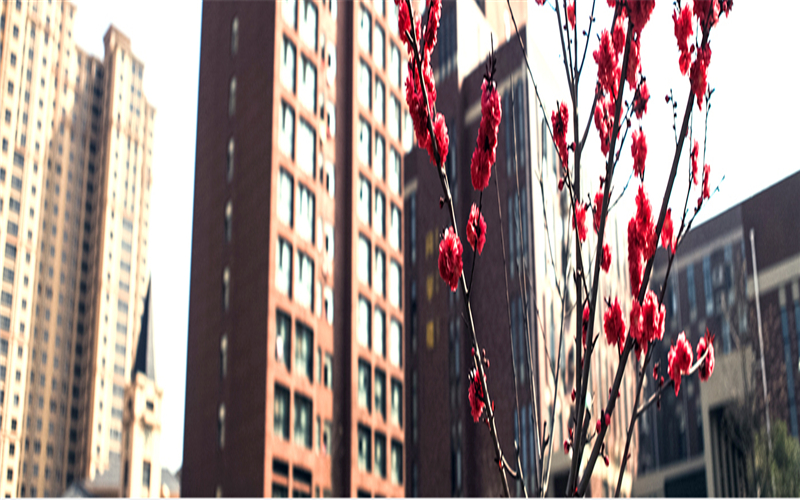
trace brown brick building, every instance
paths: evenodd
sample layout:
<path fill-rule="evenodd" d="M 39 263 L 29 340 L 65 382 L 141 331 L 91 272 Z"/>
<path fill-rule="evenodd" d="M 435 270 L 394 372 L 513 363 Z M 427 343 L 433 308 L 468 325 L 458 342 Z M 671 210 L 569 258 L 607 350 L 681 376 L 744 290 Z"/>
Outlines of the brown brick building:
<path fill-rule="evenodd" d="M 184 460 L 181 492 L 197 496 L 402 495 L 405 478 L 403 338 L 402 165 L 408 119 L 401 88 L 405 65 L 398 36 L 394 2 L 348 2 L 290 0 L 279 2 L 212 2 L 204 4 L 201 53 Z"/>
<path fill-rule="evenodd" d="M 716 335 L 717 368 L 713 377 L 702 385 L 694 376 L 683 384 L 678 398 L 664 397 L 660 412 L 653 409 L 643 415 L 641 424 L 640 471 L 633 493 L 640 496 L 732 496 L 751 494 L 744 471 L 751 452 L 743 447 L 736 420 L 729 412 L 753 411 L 756 431 L 765 425 L 752 253 L 750 235 L 753 230 L 756 251 L 767 385 L 772 422 L 784 420 L 791 435 L 798 436 L 797 402 L 799 397 L 800 298 L 800 226 L 792 215 L 796 205 L 796 193 L 800 186 L 800 174 L 794 174 L 691 230 L 679 251 L 671 271 L 665 297 L 667 311 L 665 343 L 658 347 L 653 359 L 666 366 L 669 343 L 683 330 L 694 346 L 707 328 Z M 658 251 L 651 286 L 660 287 L 666 270 L 665 253 Z M 654 391 L 653 383 L 647 383 L 644 395 Z"/>

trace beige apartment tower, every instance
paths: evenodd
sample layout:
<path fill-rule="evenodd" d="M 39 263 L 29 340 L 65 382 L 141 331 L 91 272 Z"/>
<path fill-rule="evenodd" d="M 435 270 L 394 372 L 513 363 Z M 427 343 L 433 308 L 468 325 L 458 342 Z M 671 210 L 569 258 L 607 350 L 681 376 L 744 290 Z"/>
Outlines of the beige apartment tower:
<path fill-rule="evenodd" d="M 105 36 L 105 59 L 101 61 L 76 46 L 72 34 L 76 6 L 51 0 L 39 2 L 4 2 L 0 7 L 0 139 L 2 146 L 0 153 L 0 239 L 5 243 L 0 321 L 0 466 L 6 478 L 0 489 L 5 496 L 57 496 L 74 480 L 101 474 L 121 452 L 124 388 L 131 375 L 133 352 L 145 292 L 147 232 L 151 171 L 153 109 L 142 96 L 143 64 L 130 52 L 130 41 L 112 26 Z"/>

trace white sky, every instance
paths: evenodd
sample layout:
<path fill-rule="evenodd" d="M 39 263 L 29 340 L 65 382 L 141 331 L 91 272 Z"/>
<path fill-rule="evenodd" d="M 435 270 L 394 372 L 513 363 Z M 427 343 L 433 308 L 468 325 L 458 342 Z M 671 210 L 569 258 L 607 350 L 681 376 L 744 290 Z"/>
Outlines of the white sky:
<path fill-rule="evenodd" d="M 73 32 L 78 45 L 103 58 L 103 34 L 112 23 L 131 38 L 132 50 L 145 63 L 144 92 L 157 110 L 155 132 L 150 258 L 154 283 L 153 298 L 157 379 L 164 390 L 162 463 L 174 472 L 181 465 L 182 459 L 195 150 L 201 16 L 200 2 L 139 1 L 112 2 L 93 0 L 77 0 L 78 10 Z M 712 55 L 708 82 L 716 88 L 708 121 L 709 138 L 706 162 L 711 165 L 713 188 L 725 174 L 720 190 L 697 219 L 700 223 L 798 170 L 798 162 L 785 152 L 797 139 L 797 127 L 791 125 L 800 113 L 800 95 L 792 89 L 793 56 L 787 54 L 795 44 L 793 21 L 800 18 L 800 2 L 736 2 L 730 18 L 723 17 L 711 37 Z M 642 62 L 652 98 L 643 124 L 647 137 L 646 184 L 657 211 L 674 151 L 671 110 L 663 98 L 673 87 L 681 115 L 690 83 L 678 73 L 678 55 L 671 16 L 672 2 L 659 2 L 642 36 Z M 538 7 L 531 1 L 529 17 L 541 50 L 561 84 L 565 82 L 554 12 L 549 6 Z M 588 116 L 597 69 L 591 55 L 598 31 L 595 25 L 582 79 L 581 116 Z M 592 127 L 585 168 L 597 169 L 599 175 L 602 163 L 596 133 Z M 685 170 L 680 170 L 670 206 L 680 213 L 685 192 Z M 629 138 L 618 168 L 617 192 L 625 182 L 630 169 Z M 597 0 L 596 15 L 599 25 L 607 27 L 612 15 L 604 0 Z M 580 28 L 585 29 L 591 2 L 579 0 L 577 17 Z M 633 203 L 631 188 L 620 207 L 624 210 Z M 698 136 L 704 115 L 695 118 Z M 546 103 L 548 115 L 554 103 Z"/>

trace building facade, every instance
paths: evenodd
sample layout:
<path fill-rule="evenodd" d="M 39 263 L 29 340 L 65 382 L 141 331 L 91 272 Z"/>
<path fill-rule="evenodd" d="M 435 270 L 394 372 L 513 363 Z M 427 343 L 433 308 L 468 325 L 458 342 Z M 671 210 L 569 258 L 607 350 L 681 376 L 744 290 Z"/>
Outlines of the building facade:
<path fill-rule="evenodd" d="M 668 348 L 682 330 L 694 346 L 707 329 L 715 336 L 717 367 L 709 382 L 700 383 L 695 376 L 685 381 L 677 399 L 670 394 L 662 397 L 661 410 L 651 409 L 641 418 L 640 472 L 633 489 L 635 495 L 680 496 L 733 496 L 754 494 L 745 471 L 751 458 L 743 443 L 743 429 L 735 414 L 754 415 L 752 426 L 757 430 L 766 425 L 755 295 L 751 233 L 755 246 L 769 409 L 772 421 L 783 419 L 792 435 L 797 436 L 797 389 L 800 303 L 800 241 L 797 222 L 783 215 L 790 213 L 796 190 L 800 188 L 800 174 L 794 174 L 695 228 L 687 235 L 675 258 L 667 283 L 665 302 L 667 312 L 665 342 L 658 347 L 653 359 L 666 367 Z M 666 273 L 666 255 L 660 250 L 657 255 L 651 284 L 659 292 Z M 649 379 L 645 386 L 645 397 L 655 391 L 655 385 Z"/>
<path fill-rule="evenodd" d="M 297 0 L 281 2 L 210 2 L 203 5 L 187 375 L 187 390 L 182 494 L 193 496 L 318 496 L 331 493 L 331 450 L 333 442 L 333 321 L 335 190 L 336 133 L 337 65 L 337 3 Z"/>
<path fill-rule="evenodd" d="M 506 39 L 498 37 L 487 12 L 486 43 L 474 41 L 474 32 L 450 35 L 450 19 L 471 18 L 458 26 L 475 26 L 477 14 L 468 14 L 471 4 L 444 5 L 438 53 L 437 110 L 445 114 L 450 132 L 450 148 L 446 166 L 459 222 L 464 226 L 472 203 L 480 203 L 469 179 L 469 165 L 479 124 L 481 85 L 491 42 L 489 35 L 506 43 L 495 44 L 497 67 L 495 77 L 502 99 L 503 115 L 498 138 L 497 161 L 489 187 L 482 194 L 482 212 L 487 224 L 487 244 L 475 267 L 472 312 L 481 345 L 492 363 L 486 375 L 495 401 L 499 439 L 506 454 L 514 459 L 515 440 L 519 444 L 520 458 L 528 489 L 532 487 L 534 444 L 533 412 L 540 423 L 549 422 L 549 409 L 556 403 L 555 442 L 549 494 L 564 494 L 570 460 L 560 450 L 567 433 L 574 364 L 574 320 L 571 313 L 565 316 L 561 371 L 556 382 L 549 365 L 557 353 L 563 307 L 574 311 L 575 294 L 567 292 L 564 305 L 556 281 L 567 284 L 572 250 L 565 240 L 571 229 L 566 196 L 558 191 L 558 159 L 532 88 L 516 37 L 506 24 Z M 438 244 L 443 228 L 449 226 L 449 217 L 435 205 L 442 194 L 438 179 L 425 151 L 416 150 L 406 157 L 406 209 L 409 216 L 406 232 L 411 247 L 406 250 L 409 271 L 407 283 L 409 339 L 407 376 L 411 381 L 408 469 L 412 479 L 405 492 L 410 496 L 493 496 L 501 492 L 491 439 L 483 426 L 472 423 L 467 398 L 467 375 L 472 363 L 469 335 L 462 318 L 463 298 L 442 284 L 437 268 Z M 632 407 L 633 369 L 629 368 L 621 390 L 622 397 L 606 441 L 611 467 L 596 467 L 591 492 L 612 496 L 624 447 L 625 427 Z M 594 395 L 608 394 L 616 369 L 614 349 L 598 341 L 591 379 Z M 554 102 L 558 94 L 555 81 L 524 26 L 520 33 L 529 49 L 530 62 L 545 102 Z M 616 257 L 610 274 L 603 274 L 599 298 L 619 296 L 624 308 L 628 308 L 627 261 Z M 625 236 L 614 216 L 610 216 L 605 239 L 616 249 L 624 249 Z M 469 283 L 473 253 L 464 238 L 464 268 Z M 479 44 L 468 72 L 461 44 L 467 47 Z M 500 245 L 500 217 L 494 179 L 498 180 L 506 265 Z M 520 418 L 515 415 L 512 351 L 516 371 Z M 541 406 L 534 409 L 529 382 L 532 375 Z M 524 18 L 524 5 L 514 4 L 516 19 Z M 531 321 L 530 338 L 525 335 L 524 312 Z M 509 298 L 506 304 L 504 274 L 509 278 Z M 602 305 L 594 329 L 601 331 Z M 630 475 L 623 484 L 623 493 L 630 492 Z M 602 402 L 596 400 L 592 411 L 599 413 Z M 521 486 L 511 483 L 512 491 L 521 494 Z M 629 470 L 636 470 L 636 459 L 629 461 Z M 591 238 L 585 248 L 594 248 Z"/>
<path fill-rule="evenodd" d="M 130 53 L 130 42 L 112 26 L 106 34 L 106 58 L 101 61 L 76 46 L 71 36 L 76 8 L 71 3 L 6 2 L 0 8 L 2 107 L 3 115 L 0 178 L 7 178 L 8 209 L 3 214 L 6 244 L 0 337 L 3 417 L 3 467 L 7 480 L 4 486 L 12 496 L 50 496 L 60 494 L 73 480 L 103 472 L 120 447 L 123 388 L 130 374 L 135 333 L 143 305 L 152 156 L 154 110 L 142 95 L 143 64 Z"/>

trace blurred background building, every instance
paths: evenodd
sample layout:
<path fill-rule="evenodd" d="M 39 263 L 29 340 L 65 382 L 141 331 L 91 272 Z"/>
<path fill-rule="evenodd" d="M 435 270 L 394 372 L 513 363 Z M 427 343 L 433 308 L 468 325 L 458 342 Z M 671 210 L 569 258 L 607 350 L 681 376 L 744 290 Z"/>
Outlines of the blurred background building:
<path fill-rule="evenodd" d="M 665 376 L 669 346 L 683 330 L 694 346 L 707 329 L 716 336 L 716 370 L 707 383 L 700 383 L 695 376 L 685 381 L 677 398 L 670 392 L 662 397 L 660 410 L 653 407 L 642 416 L 640 424 L 640 474 L 633 487 L 634 496 L 746 496 L 756 494 L 747 471 L 752 459 L 751 433 L 766 426 L 756 305 L 755 300 L 759 295 L 769 410 L 773 426 L 777 420 L 785 421 L 792 436 L 798 436 L 797 415 L 800 333 L 800 225 L 790 215 L 796 205 L 796 193 L 800 187 L 800 174 L 794 174 L 692 230 L 679 250 L 671 268 L 664 301 L 667 309 L 665 342 L 658 346 L 653 360 L 659 362 Z M 666 253 L 661 249 L 657 255 L 651 284 L 657 292 L 663 284 L 667 266 Z M 755 286 L 751 238 L 751 231 L 755 245 L 758 291 Z M 651 395 L 657 386 L 648 376 L 644 397 Z"/>
<path fill-rule="evenodd" d="M 0 5 L 0 79 L 3 83 L 0 167 L 5 253 L 0 321 L 0 396 L 3 450 L 0 466 L 5 473 L 4 494 L 14 496 L 52 496 L 61 494 L 68 485 L 79 479 L 91 480 L 120 464 L 124 393 L 131 376 L 148 273 L 147 249 L 154 110 L 142 94 L 143 63 L 132 53 L 130 40 L 112 26 L 105 35 L 105 57 L 100 60 L 76 46 L 71 35 L 76 8 L 70 3 L 16 2 Z"/>
<path fill-rule="evenodd" d="M 565 494 L 570 459 L 561 450 L 568 429 L 574 366 L 575 298 L 570 268 L 575 243 L 565 241 L 571 230 L 567 195 L 558 191 L 559 162 L 535 95 L 506 5 L 497 11 L 498 3 L 444 2 L 438 46 L 433 58 L 438 90 L 437 109 L 449 119 L 450 147 L 446 166 L 462 235 L 465 272 L 469 283 L 473 253 L 463 236 L 471 205 L 480 201 L 471 184 L 469 167 L 480 119 L 480 95 L 485 63 L 494 43 L 497 66 L 496 80 L 503 107 L 496 164 L 489 187 L 483 192 L 482 205 L 489 241 L 475 267 L 473 313 L 478 337 L 492 364 L 486 375 L 497 407 L 496 417 L 500 441 L 507 456 L 513 459 L 514 441 L 519 443 L 521 464 L 530 493 L 534 471 L 534 418 L 551 430 L 550 407 L 557 405 L 549 496 Z M 409 496 L 495 496 L 500 488 L 491 439 L 484 426 L 473 423 L 468 410 L 467 375 L 472 365 L 470 335 L 462 317 L 463 303 L 461 292 L 453 293 L 440 281 L 437 264 L 439 236 L 450 223 L 446 211 L 435 204 L 442 194 L 437 174 L 424 150 L 414 149 L 406 158 L 407 267 L 407 322 L 409 330 L 407 377 L 411 385 L 408 407 L 412 422 L 407 430 L 409 483 L 405 492 Z M 626 376 L 607 442 L 611 467 L 597 467 L 592 482 L 592 494 L 613 496 L 624 446 L 625 428 L 632 408 L 633 377 Z M 619 296 L 627 315 L 630 294 L 626 259 L 618 256 L 618 249 L 625 249 L 625 235 L 612 212 L 605 233 L 615 255 L 610 274 L 603 274 L 598 304 L 606 297 Z M 553 76 L 524 27 L 527 14 L 525 3 L 511 2 L 542 98 L 548 104 L 560 99 Z M 615 375 L 617 354 L 600 339 L 591 377 L 592 411 L 599 414 Z M 551 361 L 556 357 L 563 309 L 564 315 L 564 342 L 556 391 Z M 515 414 L 512 338 L 521 419 Z M 540 405 L 539 413 L 535 416 L 529 382 L 532 373 Z M 628 470 L 636 472 L 637 439 L 633 440 Z M 605 306 L 599 307 L 594 330 L 599 333 Z M 531 322 L 530 338 L 525 339 L 524 310 Z M 630 494 L 631 472 L 623 483 L 622 494 Z M 506 267 L 499 243 L 501 227 L 505 241 Z M 506 301 L 503 272 L 509 276 L 509 305 Z M 521 496 L 521 486 L 510 481 L 512 491 Z M 495 181 L 499 183 L 501 226 Z M 595 248 L 592 236 L 584 248 Z M 509 306 L 512 333 L 509 337 Z"/>
<path fill-rule="evenodd" d="M 197 496 L 403 495 L 404 480 L 403 349 L 402 156 L 409 131 L 402 86 L 405 64 L 397 31 L 397 9 L 392 2 L 345 2 L 291 0 L 268 3 L 204 3 L 202 28 L 185 436 L 182 493 Z"/>

